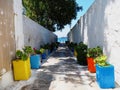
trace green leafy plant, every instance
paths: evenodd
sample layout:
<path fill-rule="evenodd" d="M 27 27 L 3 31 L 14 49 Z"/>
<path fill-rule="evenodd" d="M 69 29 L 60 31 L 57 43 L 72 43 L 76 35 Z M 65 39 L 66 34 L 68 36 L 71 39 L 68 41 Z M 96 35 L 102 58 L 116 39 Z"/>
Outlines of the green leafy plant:
<path fill-rule="evenodd" d="M 103 53 L 103 52 L 100 46 L 97 46 L 95 49 L 95 57 L 101 56 Z"/>
<path fill-rule="evenodd" d="M 24 52 L 21 58 L 23 61 L 27 60 L 28 59 L 28 55 L 25 53 Z"/>
<path fill-rule="evenodd" d="M 77 43 L 70 42 L 68 43 L 67 44 L 68 47 L 73 53 L 77 45 Z"/>
<path fill-rule="evenodd" d="M 20 50 L 17 50 L 16 53 L 16 58 L 21 58 L 23 54 L 24 53 Z"/>
<path fill-rule="evenodd" d="M 16 58 L 19 59 L 23 60 L 23 61 L 27 60 L 28 56 L 27 53 L 24 52 L 20 50 L 17 50 L 16 53 Z"/>
<path fill-rule="evenodd" d="M 98 46 L 94 48 L 88 48 L 87 51 L 87 57 L 90 57 L 95 58 L 103 54 L 103 52 L 101 48 L 99 47 L 101 46 Z"/>
<path fill-rule="evenodd" d="M 59 45 L 59 42 L 52 42 L 50 46 L 50 50 L 52 51 L 57 49 Z"/>
<path fill-rule="evenodd" d="M 40 50 L 38 50 L 35 48 L 33 48 L 34 52 L 34 54 L 41 54 Z"/>
<path fill-rule="evenodd" d="M 42 47 L 45 49 L 49 49 L 50 47 L 50 45 L 48 44 L 46 44 Z"/>
<path fill-rule="evenodd" d="M 75 49 L 77 53 L 77 60 L 80 65 L 87 65 L 87 45 L 82 42 L 80 42 L 79 45 L 76 46 Z"/>
<path fill-rule="evenodd" d="M 25 46 L 23 49 L 24 52 L 29 55 L 34 53 L 34 51 L 31 46 Z"/>
<path fill-rule="evenodd" d="M 26 46 L 21 50 L 17 50 L 16 53 L 16 58 L 18 59 L 25 60 L 23 61 L 27 60 L 27 59 L 30 55 L 31 54 L 33 53 L 33 48 L 32 50 L 31 46 Z"/>
<path fill-rule="evenodd" d="M 44 53 L 45 51 L 44 47 L 43 49 L 42 47 L 40 50 L 41 53 Z"/>
<path fill-rule="evenodd" d="M 96 65 L 97 64 L 101 66 L 108 66 L 109 65 L 106 60 L 107 60 L 107 56 L 106 55 L 102 55 L 95 58 Z"/>
<path fill-rule="evenodd" d="M 93 48 L 88 48 L 87 51 L 87 57 L 94 57 L 94 55 Z"/>

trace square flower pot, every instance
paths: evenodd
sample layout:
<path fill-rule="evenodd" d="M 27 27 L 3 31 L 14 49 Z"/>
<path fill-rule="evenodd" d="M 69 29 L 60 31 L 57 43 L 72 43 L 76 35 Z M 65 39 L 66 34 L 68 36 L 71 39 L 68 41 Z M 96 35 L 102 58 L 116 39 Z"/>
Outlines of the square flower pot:
<path fill-rule="evenodd" d="M 29 78 L 31 75 L 30 63 L 30 59 L 29 58 L 25 61 L 21 60 L 13 60 L 12 64 L 13 62 L 13 68 L 14 80 L 25 80 L 29 79 Z"/>
<path fill-rule="evenodd" d="M 114 66 L 112 65 L 106 66 L 102 66 L 96 65 L 96 78 L 98 83 L 101 89 L 102 88 L 115 88 L 115 83 L 114 70 Z"/>
<path fill-rule="evenodd" d="M 88 69 L 91 73 L 95 73 L 96 71 L 95 63 L 94 62 L 94 58 L 88 57 L 87 58 Z"/>
<path fill-rule="evenodd" d="M 50 55 L 51 51 L 49 49 L 48 51 L 48 55 Z"/>
<path fill-rule="evenodd" d="M 41 64 L 41 59 L 40 55 L 36 54 L 38 55 L 31 55 L 30 57 L 30 61 L 31 67 L 32 69 L 36 69 L 40 68 Z"/>
<path fill-rule="evenodd" d="M 41 55 L 42 59 L 46 59 L 47 57 L 46 53 L 42 53 Z"/>
<path fill-rule="evenodd" d="M 77 53 L 75 49 L 74 52 L 74 56 L 77 57 Z"/>

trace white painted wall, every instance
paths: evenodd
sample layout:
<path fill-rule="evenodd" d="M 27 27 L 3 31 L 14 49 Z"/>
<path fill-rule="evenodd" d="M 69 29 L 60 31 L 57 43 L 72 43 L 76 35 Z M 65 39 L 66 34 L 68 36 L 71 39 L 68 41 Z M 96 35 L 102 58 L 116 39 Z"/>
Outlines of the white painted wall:
<path fill-rule="evenodd" d="M 72 41 L 73 37 L 71 36 L 75 36 L 85 43 L 88 44 L 89 47 L 94 47 L 98 45 L 102 47 L 104 51 L 104 52 L 108 57 L 108 61 L 114 65 L 115 67 L 115 78 L 117 83 L 120 84 L 120 66 L 119 62 L 120 58 L 119 52 L 120 54 L 120 4 L 119 6 L 120 0 L 95 0 L 95 1 L 91 7 L 89 9 L 85 15 L 81 17 L 80 21 L 79 26 L 76 24 L 75 28 L 76 27 L 80 27 L 80 29 L 76 30 L 76 34 L 74 31 L 74 27 L 70 33 L 72 33 L 72 35 L 68 35 L 70 40 Z M 77 35 L 80 30 L 80 36 Z M 79 40 L 78 41 L 79 43 Z"/>
<path fill-rule="evenodd" d="M 15 30 L 15 35 L 16 45 L 16 49 L 22 49 L 24 46 L 24 40 L 23 27 L 23 20 L 22 13 L 23 11 L 22 0 L 13 0 L 14 2 L 14 7 L 13 5 L 14 9 L 14 16 Z"/>
<path fill-rule="evenodd" d="M 45 28 L 42 26 L 38 24 L 32 20 L 25 16 L 23 16 L 23 23 L 24 37 L 24 45 L 29 45 L 33 47 L 34 49 L 34 47 L 39 49 L 40 47 L 40 45 L 42 45 L 53 42 L 56 42 L 57 38 L 57 36 L 50 31 Z"/>
<path fill-rule="evenodd" d="M 69 35 L 67 35 L 70 42 L 78 43 L 81 42 L 81 37 L 80 39 L 81 34 L 80 27 L 81 24 L 79 23 L 81 23 L 79 19 L 78 22 L 76 24 L 71 30 L 68 34 Z"/>
<path fill-rule="evenodd" d="M 23 9 L 22 4 L 22 0 L 13 0 L 13 1 L 14 17 L 13 15 L 14 19 L 14 23 L 15 35 L 16 46 L 16 50 L 21 49 L 26 45 L 29 45 L 33 47 L 40 48 L 40 45 L 47 44 L 47 43 L 56 42 L 57 40 L 57 36 L 48 30 L 41 26 L 36 23 L 28 18 L 22 15 Z M 3 74 L 0 78 L 0 90 L 4 90 L 5 87 L 13 83 L 11 82 L 14 82 L 13 77 L 13 72 L 11 71 L 6 72 L 4 75 Z"/>

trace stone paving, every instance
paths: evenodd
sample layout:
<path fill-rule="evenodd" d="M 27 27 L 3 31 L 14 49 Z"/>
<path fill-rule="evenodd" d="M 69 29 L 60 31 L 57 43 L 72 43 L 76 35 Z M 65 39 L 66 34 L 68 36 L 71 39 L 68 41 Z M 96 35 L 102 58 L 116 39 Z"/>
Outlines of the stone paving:
<path fill-rule="evenodd" d="M 81 66 L 77 64 L 76 59 L 68 48 L 64 46 L 65 47 L 60 47 L 53 53 L 51 55 L 42 65 L 40 69 L 32 70 L 32 75 L 30 79 L 26 81 L 19 81 L 15 82 L 5 89 L 6 90 L 104 90 L 104 89 L 100 89 L 96 82 L 95 75 L 95 73 L 89 73 L 86 66 Z M 120 90 L 120 89 L 117 85 L 115 89 L 105 89 L 106 90 Z"/>

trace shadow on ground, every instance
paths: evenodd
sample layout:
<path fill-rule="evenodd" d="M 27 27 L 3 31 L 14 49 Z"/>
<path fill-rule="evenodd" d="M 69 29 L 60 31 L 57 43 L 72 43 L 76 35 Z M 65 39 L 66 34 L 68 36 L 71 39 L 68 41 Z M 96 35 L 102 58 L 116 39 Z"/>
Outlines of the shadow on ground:
<path fill-rule="evenodd" d="M 38 75 L 37 79 L 35 80 L 33 84 L 28 85 L 21 88 L 21 90 L 49 90 L 49 87 L 52 80 L 54 79 L 52 75 L 46 72 L 42 72 L 42 70 Z"/>
<path fill-rule="evenodd" d="M 74 55 L 72 55 L 70 50 L 66 47 L 66 48 L 57 49 L 51 57 L 57 58 L 66 57 L 72 57 Z"/>
<path fill-rule="evenodd" d="M 47 64 L 49 65 L 42 65 L 40 69 L 43 70 L 39 72 L 37 78 L 34 82 L 33 84 L 22 87 L 22 89 L 20 90 L 49 90 L 49 88 L 51 84 L 52 81 L 56 81 L 56 79 L 58 79 L 58 81 L 62 81 L 66 83 L 79 84 L 84 85 L 88 85 L 89 83 L 89 85 L 93 82 L 95 81 L 95 76 L 89 75 L 91 74 L 87 71 L 87 67 L 81 66 L 78 64 L 77 65 L 77 61 L 74 59 L 72 54 L 68 48 L 63 48 L 56 50 L 54 54 L 49 57 L 56 58 L 58 58 L 56 59 L 60 61 L 57 63 L 55 63 L 51 65 Z M 56 76 L 58 77 L 59 75 L 59 77 L 60 78 L 56 78 Z M 49 59 L 49 61 L 48 64 L 50 61 Z M 64 56 L 64 60 L 63 58 Z M 54 63 L 54 60 L 53 61 Z"/>
<path fill-rule="evenodd" d="M 90 84 L 94 82 L 95 82 L 96 78 L 95 80 L 95 76 L 91 75 L 88 71 L 86 66 L 79 66 L 81 65 L 77 64 L 76 59 L 75 61 L 74 59 L 70 57 L 66 59 L 60 59 L 60 62 L 55 64 L 56 65 L 43 66 L 42 65 L 41 70 L 42 68 L 45 73 L 46 71 L 51 74 L 54 75 L 64 76 L 65 77 L 61 80 L 64 81 L 67 83 L 70 83 L 68 82 L 75 84 L 80 84 L 85 85 Z"/>

